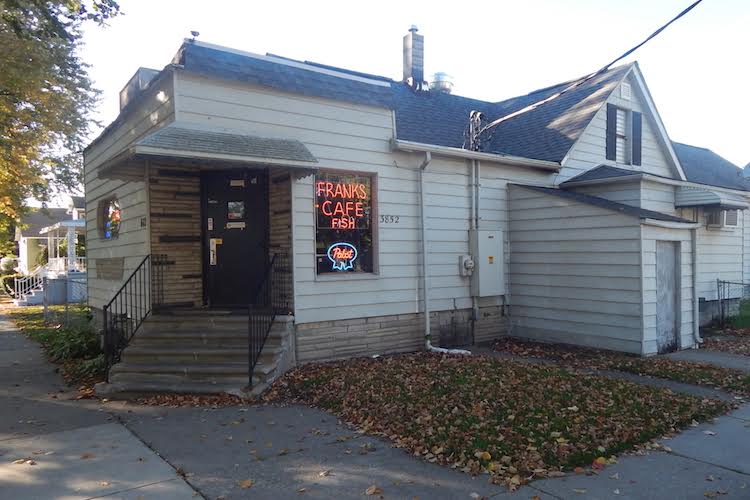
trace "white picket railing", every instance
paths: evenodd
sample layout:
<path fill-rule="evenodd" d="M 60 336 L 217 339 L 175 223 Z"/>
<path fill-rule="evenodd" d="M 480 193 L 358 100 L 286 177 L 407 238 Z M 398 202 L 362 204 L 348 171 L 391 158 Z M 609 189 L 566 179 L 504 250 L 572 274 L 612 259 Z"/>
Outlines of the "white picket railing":
<path fill-rule="evenodd" d="M 32 271 L 29 275 L 14 279 L 14 298 L 20 299 L 36 290 L 41 290 L 44 278 L 46 277 L 48 270 L 46 265 L 44 266 L 39 266 Z"/>
<path fill-rule="evenodd" d="M 49 259 L 48 266 L 48 270 L 56 272 L 64 272 L 69 271 L 86 272 L 86 257 L 76 257 L 75 263 L 74 263 L 72 268 L 69 268 L 69 265 L 67 257 L 58 257 Z"/>

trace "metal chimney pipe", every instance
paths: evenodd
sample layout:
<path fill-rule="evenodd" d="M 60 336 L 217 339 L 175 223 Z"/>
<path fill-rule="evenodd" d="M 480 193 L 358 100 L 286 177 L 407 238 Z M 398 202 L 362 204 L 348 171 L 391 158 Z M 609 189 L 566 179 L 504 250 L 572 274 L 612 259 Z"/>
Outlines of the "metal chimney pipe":
<path fill-rule="evenodd" d="M 418 34 L 418 28 L 412 24 L 408 34 L 403 37 L 403 81 L 411 85 L 413 89 L 421 90 L 424 83 L 424 37 Z"/>

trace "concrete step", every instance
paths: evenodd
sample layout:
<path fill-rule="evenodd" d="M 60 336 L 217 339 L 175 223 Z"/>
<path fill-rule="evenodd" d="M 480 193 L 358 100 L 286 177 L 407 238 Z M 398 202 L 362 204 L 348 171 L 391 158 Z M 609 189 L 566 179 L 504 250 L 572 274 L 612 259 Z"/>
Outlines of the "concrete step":
<path fill-rule="evenodd" d="M 235 347 L 175 344 L 171 345 L 153 344 L 135 344 L 130 346 L 123 352 L 122 357 L 123 362 L 157 362 L 214 363 L 222 363 L 226 362 L 247 363 L 248 355 L 246 343 Z M 261 355 L 261 359 L 270 361 L 282 351 L 281 346 L 265 345 Z"/>
<path fill-rule="evenodd" d="M 170 392 L 169 386 L 185 385 L 190 386 L 197 384 L 219 387 L 223 390 L 228 387 L 241 388 L 247 386 L 248 382 L 247 373 L 247 363 L 243 364 L 244 370 L 235 369 L 227 370 L 223 366 L 218 370 L 203 370 L 193 365 L 187 370 L 171 369 L 162 365 L 161 369 L 142 363 L 121 363 L 114 366 L 110 374 L 110 383 L 116 384 L 125 383 L 130 384 L 131 388 L 161 386 L 163 392 Z M 258 385 L 267 381 L 274 368 L 273 364 L 257 363 L 253 373 L 253 386 Z M 121 368 L 115 370 L 115 366 Z"/>
<path fill-rule="evenodd" d="M 247 332 L 240 334 L 207 334 L 191 332 L 171 332 L 149 333 L 138 331 L 131 342 L 131 346 L 150 346 L 154 347 L 165 346 L 181 347 L 188 346 L 210 348 L 216 348 L 225 347 L 239 350 L 243 349 L 247 349 L 248 341 L 248 336 Z M 282 343 L 284 339 L 280 334 L 269 335 L 263 347 L 279 347 Z"/>
<path fill-rule="evenodd" d="M 243 392 L 248 380 L 244 380 L 240 385 L 234 384 L 228 384 L 197 382 L 180 382 L 132 381 L 125 380 L 117 382 L 113 382 L 106 384 L 97 384 L 96 393 L 102 396 L 135 397 L 155 393 L 198 394 L 209 394 L 226 393 L 244 396 L 248 395 Z"/>

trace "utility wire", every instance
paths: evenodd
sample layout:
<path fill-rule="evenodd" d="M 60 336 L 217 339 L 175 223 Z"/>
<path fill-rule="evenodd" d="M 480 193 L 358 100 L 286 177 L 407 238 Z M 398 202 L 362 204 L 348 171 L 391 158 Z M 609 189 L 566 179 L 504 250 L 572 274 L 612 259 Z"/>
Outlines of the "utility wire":
<path fill-rule="evenodd" d="M 469 149 L 478 151 L 482 134 L 504 122 L 533 110 L 547 103 L 556 99 L 570 91 L 578 87 L 591 79 L 607 71 L 610 67 L 631 54 L 657 36 L 669 26 L 676 21 L 685 15 L 704 0 L 697 0 L 682 11 L 668 22 L 662 26 L 637 45 L 633 47 L 597 71 L 574 82 L 562 90 L 554 94 L 507 115 L 501 117 L 482 127 L 477 127 L 476 111 L 471 112 L 469 128 Z"/>

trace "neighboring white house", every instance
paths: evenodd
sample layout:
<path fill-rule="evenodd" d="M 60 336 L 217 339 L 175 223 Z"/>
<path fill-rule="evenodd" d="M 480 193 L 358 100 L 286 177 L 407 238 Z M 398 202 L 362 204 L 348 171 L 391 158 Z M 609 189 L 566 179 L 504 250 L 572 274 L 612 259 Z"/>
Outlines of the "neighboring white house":
<path fill-rule="evenodd" d="M 60 244 L 64 242 L 69 246 L 68 239 L 72 237 L 75 246 L 78 234 L 83 234 L 85 211 L 85 197 L 73 196 L 67 208 L 32 208 L 21 219 L 15 230 L 15 238 L 18 248 L 18 271 L 24 274 L 29 274 L 41 264 L 43 264 L 41 254 L 47 249 L 52 249 L 48 253 L 48 258 L 58 258 Z M 76 257 L 73 252 L 70 256 L 74 261 Z M 59 264 L 55 260 L 55 265 Z"/>
<path fill-rule="evenodd" d="M 423 82 L 422 37 L 412 30 L 405 38 L 404 81 L 269 55 L 258 55 L 190 40 L 182 45 L 172 63 L 160 71 L 141 68 L 121 93 L 121 115 L 84 151 L 90 306 L 99 314 L 149 259 L 160 263 L 142 297 L 179 318 L 181 309 L 245 310 L 266 282 L 272 257 L 291 259 L 283 279 L 272 283 L 283 297 L 293 359 L 297 362 L 421 349 L 426 335 L 433 343 L 454 344 L 459 337 L 484 342 L 506 335 L 581 344 L 645 355 L 696 346 L 698 342 L 699 309 L 717 298 L 712 285 L 718 278 L 743 281 L 750 268 L 747 216 L 749 185 L 729 163 L 709 151 L 671 142 L 636 63 L 612 68 L 559 97 L 480 136 L 480 151 L 464 149 L 472 111 L 482 112 L 481 125 L 564 90 L 569 82 L 496 103 L 457 96 Z M 156 362 L 170 347 L 126 349 L 118 374 L 131 373 L 130 388 L 158 373 L 176 380 L 188 373 L 187 361 Z"/>

